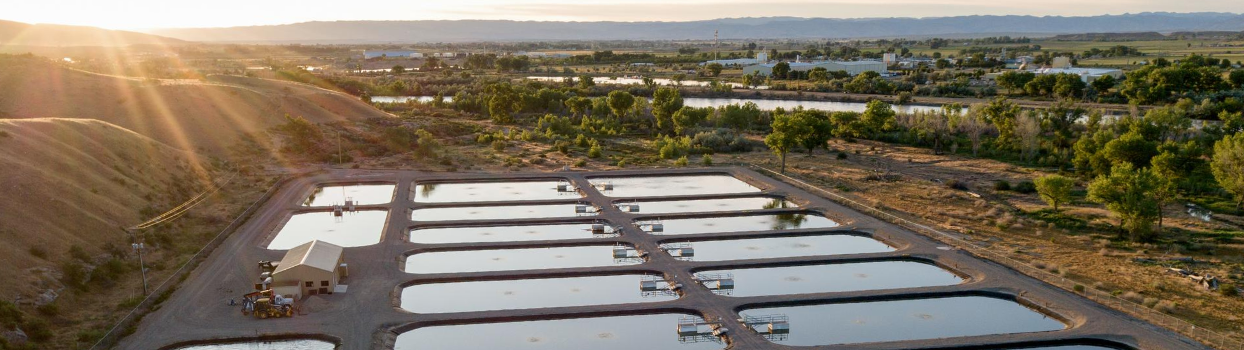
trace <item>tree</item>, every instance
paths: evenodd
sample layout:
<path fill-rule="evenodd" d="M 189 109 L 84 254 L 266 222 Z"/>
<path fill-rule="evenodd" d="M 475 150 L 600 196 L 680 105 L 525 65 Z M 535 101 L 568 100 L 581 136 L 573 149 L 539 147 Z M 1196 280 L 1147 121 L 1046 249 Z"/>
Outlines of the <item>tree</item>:
<path fill-rule="evenodd" d="M 729 127 L 739 131 L 750 129 L 754 122 L 758 121 L 761 114 L 759 106 L 752 102 L 747 102 L 741 105 L 737 104 L 727 105 L 719 109 L 719 122 L 721 126 Z"/>
<path fill-rule="evenodd" d="M 1059 204 L 1071 201 L 1071 194 L 1074 184 L 1074 180 L 1058 175 L 1048 175 L 1037 178 L 1034 182 L 1039 196 L 1057 212 L 1059 209 Z"/>
<path fill-rule="evenodd" d="M 827 148 L 827 143 L 832 137 L 833 127 L 825 114 L 818 111 L 805 110 L 799 112 L 794 115 L 794 121 L 799 124 L 804 133 L 797 136 L 801 145 L 807 150 L 810 156 L 816 148 Z"/>
<path fill-rule="evenodd" d="M 967 136 L 971 144 L 972 156 L 976 157 L 982 144 L 982 137 L 988 130 L 990 126 L 983 113 L 984 104 L 974 104 L 969 109 L 966 115 L 962 115 L 961 119 L 955 122 L 955 127 Z"/>
<path fill-rule="evenodd" d="M 815 82 L 823 82 L 829 80 L 829 76 L 828 72 L 825 68 L 821 67 L 816 67 L 809 71 L 808 76 L 808 80 Z"/>
<path fill-rule="evenodd" d="M 799 135 L 807 134 L 807 131 L 802 125 L 796 121 L 794 116 L 790 115 L 779 115 L 774 117 L 773 121 L 771 124 L 773 131 L 765 137 L 764 143 L 781 159 L 781 168 L 780 172 L 784 173 L 787 153 L 799 143 Z"/>
<path fill-rule="evenodd" d="M 1214 144 L 1214 154 L 1210 163 L 1212 172 L 1219 184 L 1224 189 L 1235 196 L 1237 201 L 1237 207 L 1244 202 L 1244 131 L 1233 135 L 1228 135 Z"/>
<path fill-rule="evenodd" d="M 489 85 L 485 91 L 491 95 L 488 101 L 488 109 L 491 117 L 494 122 L 500 124 L 507 124 L 513 122 L 512 114 L 521 110 L 522 106 L 522 99 L 510 84 L 506 83 Z"/>
<path fill-rule="evenodd" d="M 587 75 L 580 75 L 577 79 L 579 88 L 587 89 L 595 86 L 594 80 L 591 76 Z"/>
<path fill-rule="evenodd" d="M 667 87 L 657 88 L 653 95 L 652 110 L 656 125 L 656 129 L 663 132 L 668 130 L 672 130 L 674 125 L 673 116 L 676 112 L 683 108 L 683 99 L 678 89 Z"/>
<path fill-rule="evenodd" d="M 895 119 L 896 113 L 892 108 L 890 104 L 880 100 L 872 100 L 867 103 L 865 112 L 861 116 L 861 121 L 864 127 L 864 133 L 866 138 L 876 138 L 879 134 L 893 129 L 895 125 Z"/>
<path fill-rule="evenodd" d="M 1119 216 L 1121 227 L 1129 234 L 1129 238 L 1134 241 L 1143 241 L 1151 239 L 1151 227 L 1153 219 L 1158 216 L 1158 204 L 1153 195 L 1153 191 L 1158 186 L 1156 177 L 1147 169 L 1139 169 L 1128 163 L 1119 163 L 1113 167 L 1108 175 L 1102 175 L 1097 178 L 1089 185 L 1088 196 L 1089 200 L 1105 205 L 1107 209 Z"/>
<path fill-rule="evenodd" d="M 1087 86 L 1079 75 L 1069 74 L 1057 74 L 1056 82 L 1051 91 L 1054 96 L 1064 98 L 1075 98 L 1083 96 L 1084 91 Z"/>
<path fill-rule="evenodd" d="M 1240 89 L 1244 88 L 1244 69 L 1240 69 L 1232 71 L 1229 75 L 1229 80 L 1233 87 Z"/>
<path fill-rule="evenodd" d="M 695 127 L 707 119 L 710 112 L 711 112 L 710 108 L 697 108 L 685 106 L 676 111 L 672 117 L 672 121 L 674 128 L 674 132 L 677 134 L 683 134 Z"/>
<path fill-rule="evenodd" d="M 616 117 L 620 119 L 624 118 L 627 114 L 635 105 L 635 97 L 628 92 L 620 90 L 611 91 L 607 96 L 607 102 L 610 109 Z"/>
<path fill-rule="evenodd" d="M 1021 158 L 1027 161 L 1031 161 L 1035 159 L 1040 149 L 1041 124 L 1036 117 L 1031 114 L 1031 112 L 1027 112 L 1017 119 L 1015 133 L 1020 143 L 1020 150 Z"/>
<path fill-rule="evenodd" d="M 1138 129 L 1134 129 L 1106 143 L 1102 149 L 1103 155 L 1111 164 L 1127 163 L 1136 168 L 1149 167 L 1151 158 L 1157 155 L 1157 142 L 1148 140 Z"/>
<path fill-rule="evenodd" d="M 391 68 L 391 73 L 394 74 L 401 74 L 405 73 L 406 69 L 402 66 L 400 65 L 396 65 Z"/>
<path fill-rule="evenodd" d="M 591 99 L 583 97 L 577 96 L 568 99 L 564 101 L 565 106 L 570 110 L 575 117 L 578 117 L 582 115 L 586 115 L 591 109 L 592 103 Z"/>
<path fill-rule="evenodd" d="M 724 66 L 719 63 L 711 63 L 707 65 L 706 64 L 705 68 L 711 76 L 715 77 L 719 76 L 724 68 Z"/>
<path fill-rule="evenodd" d="M 1104 94 L 1106 93 L 1117 84 L 1117 80 L 1112 76 L 1108 75 L 1104 75 L 1094 80 L 1091 85 L 1095 91 L 1099 94 Z"/>
<path fill-rule="evenodd" d="M 427 57 L 420 69 L 424 71 L 429 71 L 434 70 L 440 67 L 441 63 L 439 59 L 435 57 Z"/>
<path fill-rule="evenodd" d="M 1035 73 L 1027 71 L 1008 71 L 1001 74 L 995 79 L 998 85 L 1006 89 L 1008 94 L 1012 94 L 1014 89 L 1023 89 L 1027 83 L 1031 81 L 1036 77 Z"/>
<path fill-rule="evenodd" d="M 683 81 L 687 79 L 687 75 L 682 73 L 680 73 L 673 75 L 670 79 L 674 86 L 681 86 Z"/>
<path fill-rule="evenodd" d="M 772 67 L 772 72 L 771 76 L 775 79 L 786 79 L 789 74 L 791 70 L 789 63 L 785 62 L 779 62 Z"/>
<path fill-rule="evenodd" d="M 1013 103 L 1002 97 L 993 100 L 982 108 L 983 116 L 998 130 L 999 136 L 995 141 L 995 147 L 1002 149 L 1014 149 L 1015 141 L 1015 125 L 1016 119 L 1019 115 L 1021 110 L 1017 104 Z"/>

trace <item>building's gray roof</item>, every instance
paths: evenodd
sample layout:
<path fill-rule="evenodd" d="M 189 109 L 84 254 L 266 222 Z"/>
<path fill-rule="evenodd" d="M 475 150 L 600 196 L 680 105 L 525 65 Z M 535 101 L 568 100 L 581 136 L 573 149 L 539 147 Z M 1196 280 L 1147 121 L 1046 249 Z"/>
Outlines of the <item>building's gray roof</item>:
<path fill-rule="evenodd" d="M 300 245 L 289 250 L 283 258 L 274 273 L 277 274 L 296 266 L 305 265 L 318 269 L 331 272 L 336 270 L 338 260 L 339 262 L 343 252 L 343 247 L 317 240 L 313 241 Z"/>

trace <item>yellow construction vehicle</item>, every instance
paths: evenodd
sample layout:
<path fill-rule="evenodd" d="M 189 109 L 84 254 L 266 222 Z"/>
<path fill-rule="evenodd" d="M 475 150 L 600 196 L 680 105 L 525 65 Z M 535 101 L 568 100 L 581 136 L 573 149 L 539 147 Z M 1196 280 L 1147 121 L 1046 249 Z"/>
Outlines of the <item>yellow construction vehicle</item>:
<path fill-rule="evenodd" d="M 274 293 L 271 289 L 249 293 L 243 296 L 243 306 L 242 311 L 244 315 L 252 315 L 258 318 L 264 319 L 269 318 L 292 317 L 293 313 L 292 300 Z"/>

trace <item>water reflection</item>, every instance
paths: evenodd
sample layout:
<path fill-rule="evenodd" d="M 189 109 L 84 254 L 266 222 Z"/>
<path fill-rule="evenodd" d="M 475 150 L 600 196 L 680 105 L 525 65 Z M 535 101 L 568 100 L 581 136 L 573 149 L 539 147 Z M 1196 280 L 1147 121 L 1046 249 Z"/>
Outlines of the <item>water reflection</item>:
<path fill-rule="evenodd" d="M 615 259 L 614 246 L 584 246 L 580 247 L 564 247 L 459 251 L 428 252 L 415 254 L 407 257 L 404 271 L 408 273 L 430 274 L 435 273 L 463 273 L 472 272 L 589 267 L 638 264 L 643 261 L 623 260 Z"/>
<path fill-rule="evenodd" d="M 417 350 L 422 349 L 455 350 L 536 349 L 634 350 L 638 349 L 697 350 L 721 349 L 724 345 L 714 342 L 692 343 L 681 343 L 673 332 L 681 315 L 674 314 L 589 318 L 441 326 L 419 328 L 400 334 L 396 339 L 395 350 Z"/>
<path fill-rule="evenodd" d="M 413 229 L 410 233 L 410 241 L 415 243 L 430 244 L 528 241 L 597 238 L 616 236 L 613 228 L 607 225 L 579 224 L 563 224 L 559 225 L 492 226 Z"/>
<path fill-rule="evenodd" d="M 543 200 L 573 198 L 579 198 L 583 196 L 571 188 L 564 186 L 569 182 L 559 181 L 519 181 L 515 182 L 485 182 L 463 183 L 416 183 L 413 201 L 423 203 L 483 202 L 502 201 L 537 200 Z"/>
<path fill-rule="evenodd" d="M 615 205 L 625 212 L 655 214 L 736 211 L 781 208 L 793 208 L 795 205 L 782 199 L 775 199 L 767 197 L 749 197 L 745 198 L 712 199 L 698 200 L 660 201 L 620 202 Z"/>
<path fill-rule="evenodd" d="M 592 185 L 606 195 L 614 197 L 644 197 L 720 194 L 760 192 L 761 190 L 730 175 L 688 175 L 686 176 L 656 176 L 634 177 L 605 177 L 588 179 Z"/>
<path fill-rule="evenodd" d="M 434 221 L 518 219 L 545 218 L 554 218 L 584 216 L 592 216 L 597 215 L 597 209 L 594 207 L 575 204 L 556 204 L 552 205 L 495 206 L 434 208 L 414 209 L 411 215 L 412 220 L 429 222 Z"/>
<path fill-rule="evenodd" d="M 888 301 L 750 309 L 742 313 L 748 315 L 765 315 L 776 314 L 788 316 L 792 332 L 784 344 L 796 346 L 806 346 L 912 340 L 1017 333 L 1051 331 L 1066 328 L 1062 323 L 1012 301 L 978 296 Z"/>
<path fill-rule="evenodd" d="M 780 230 L 820 228 L 830 228 L 839 226 L 839 224 L 832 220 L 819 215 L 800 213 L 785 213 L 781 214 L 773 214 L 738 216 L 663 220 L 659 222 L 662 226 L 658 233 L 652 223 L 644 222 L 639 224 L 652 234 L 667 235 L 686 235 L 690 234 Z"/>
<path fill-rule="evenodd" d="M 603 276 L 468 282 L 413 285 L 402 289 L 401 308 L 417 313 L 435 313 L 578 306 L 653 302 L 677 299 L 677 295 L 665 294 L 643 294 L 639 289 L 642 275 Z"/>
<path fill-rule="evenodd" d="M 891 252 L 895 249 L 872 238 L 850 235 L 816 235 L 812 236 L 799 236 L 713 241 L 694 241 L 689 244 L 695 249 L 694 260 L 701 261 L 712 261 L 762 259 L 808 256 L 854 254 Z"/>
<path fill-rule="evenodd" d="M 267 248 L 277 250 L 286 250 L 313 240 L 319 240 L 345 247 L 355 247 L 375 244 L 379 242 L 387 221 L 388 211 L 380 210 L 365 210 L 356 212 L 346 212 L 341 216 L 336 216 L 330 212 L 319 212 L 295 214 L 287 221 L 270 243 Z"/>
<path fill-rule="evenodd" d="M 303 206 L 324 207 L 335 205 L 344 205 L 348 199 L 356 205 L 365 205 L 388 204 L 392 199 L 395 185 L 383 185 L 341 185 L 323 186 L 317 187 L 314 191 L 302 204 Z"/>
<path fill-rule="evenodd" d="M 963 279 L 939 267 L 923 263 L 904 261 L 842 264 L 829 264 L 815 265 L 704 271 L 705 274 L 727 274 L 733 277 L 731 296 L 756 296 L 857 291 L 955 285 L 961 283 Z"/>
<path fill-rule="evenodd" d="M 318 340 L 283 340 L 266 342 L 262 341 L 230 343 L 199 345 L 175 348 L 178 350 L 331 350 L 335 349 L 335 344 Z"/>

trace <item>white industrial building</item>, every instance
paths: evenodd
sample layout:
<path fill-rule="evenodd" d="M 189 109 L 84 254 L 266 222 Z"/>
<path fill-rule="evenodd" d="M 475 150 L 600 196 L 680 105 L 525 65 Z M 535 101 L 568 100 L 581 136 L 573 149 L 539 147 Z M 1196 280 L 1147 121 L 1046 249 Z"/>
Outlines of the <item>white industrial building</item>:
<path fill-rule="evenodd" d="M 293 248 L 288 251 L 272 273 L 272 282 L 271 287 L 275 294 L 289 296 L 297 300 L 305 296 L 324 294 L 331 294 L 337 291 L 340 279 L 345 277 L 347 273 L 346 266 L 343 262 L 343 247 L 317 240 L 313 240 Z"/>
<path fill-rule="evenodd" d="M 422 58 L 423 55 L 415 51 L 409 50 L 364 50 L 364 59 L 383 58 Z"/>
<path fill-rule="evenodd" d="M 745 66 L 761 64 L 768 62 L 768 54 L 764 52 L 756 53 L 756 58 L 727 59 L 717 60 L 710 60 L 700 64 L 704 65 L 716 63 L 725 66 Z"/>
<path fill-rule="evenodd" d="M 1039 75 L 1050 74 L 1070 74 L 1079 75 L 1084 82 L 1089 83 L 1103 76 L 1110 76 L 1115 79 L 1120 79 L 1124 76 L 1124 72 L 1120 69 L 1106 68 L 1088 68 L 1066 67 L 1064 68 L 1041 68 L 1034 71 L 1034 73 Z"/>
<path fill-rule="evenodd" d="M 844 71 L 853 76 L 866 72 L 871 71 L 883 74 L 888 72 L 887 66 L 884 62 L 876 61 L 824 61 L 820 62 L 788 62 L 792 71 L 809 71 L 818 67 L 826 69 L 828 71 Z M 765 76 L 771 75 L 773 69 L 777 63 L 766 63 L 743 67 L 743 73 L 749 75 L 755 73 Z"/>

